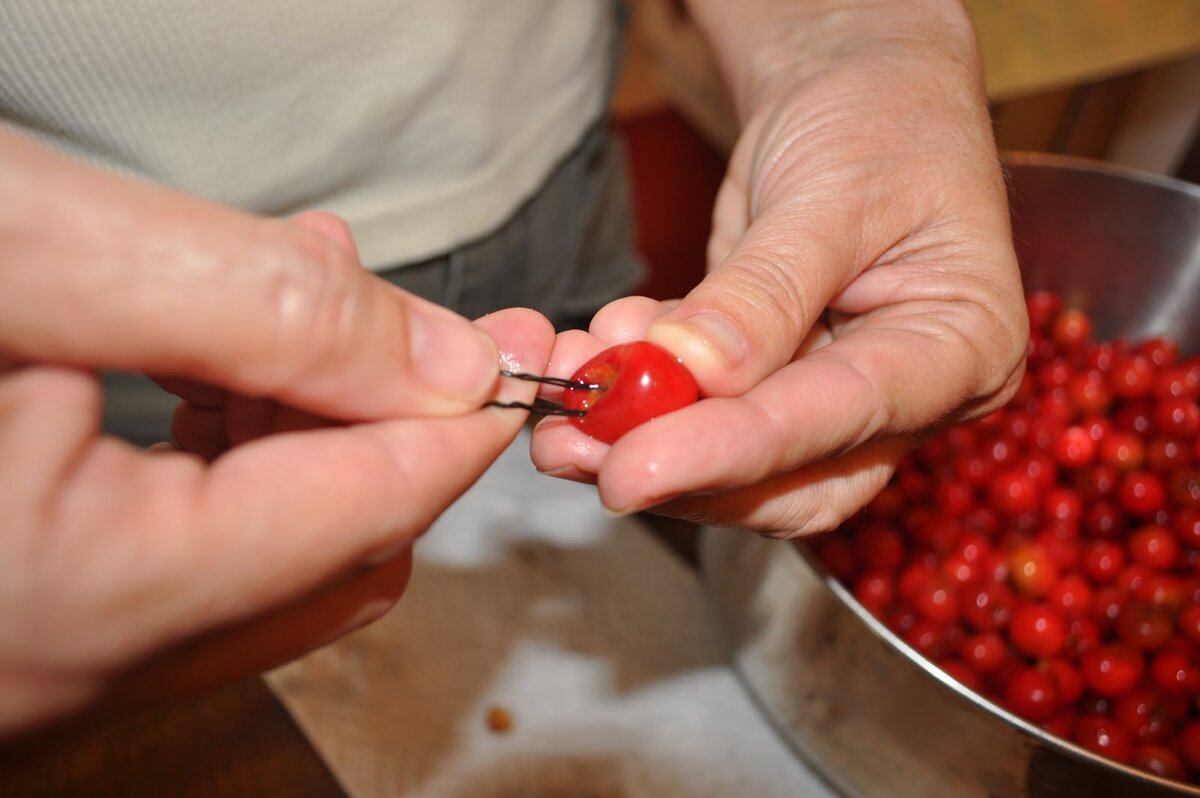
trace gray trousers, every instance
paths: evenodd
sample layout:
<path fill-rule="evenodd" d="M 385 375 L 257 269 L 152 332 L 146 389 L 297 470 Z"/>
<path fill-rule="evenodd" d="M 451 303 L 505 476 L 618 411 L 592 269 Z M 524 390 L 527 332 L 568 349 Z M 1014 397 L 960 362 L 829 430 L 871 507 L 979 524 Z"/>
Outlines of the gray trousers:
<path fill-rule="evenodd" d="M 473 318 L 507 307 L 532 307 L 549 317 L 559 329 L 585 326 L 594 312 L 609 301 L 631 292 L 642 278 L 642 267 L 633 250 L 625 163 L 621 147 L 605 121 L 591 128 L 577 147 L 556 166 L 538 192 L 525 202 L 506 223 L 490 234 L 431 260 L 381 271 L 381 276 L 409 291 Z M 105 394 L 103 429 L 142 446 L 169 439 L 170 418 L 177 400 L 140 374 L 103 374 Z"/>

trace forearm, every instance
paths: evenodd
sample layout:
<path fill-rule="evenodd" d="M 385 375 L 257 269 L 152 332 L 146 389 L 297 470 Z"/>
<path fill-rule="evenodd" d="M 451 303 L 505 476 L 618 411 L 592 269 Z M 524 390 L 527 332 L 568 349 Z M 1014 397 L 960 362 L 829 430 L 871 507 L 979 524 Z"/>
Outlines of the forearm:
<path fill-rule="evenodd" d="M 723 0 L 687 0 L 690 11 L 713 48 L 742 122 L 774 95 L 810 75 L 818 73 L 838 60 L 875 57 L 892 61 L 922 61 L 931 58 L 960 63 L 969 74 L 977 71 L 978 57 L 974 34 L 960 0 L 747 0 L 733 4 Z"/>

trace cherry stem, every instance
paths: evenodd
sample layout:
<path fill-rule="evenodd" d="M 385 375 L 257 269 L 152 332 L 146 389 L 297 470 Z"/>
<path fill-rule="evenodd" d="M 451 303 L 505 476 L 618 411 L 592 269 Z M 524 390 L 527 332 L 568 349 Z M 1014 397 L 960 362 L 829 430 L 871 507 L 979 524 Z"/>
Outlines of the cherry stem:
<path fill-rule="evenodd" d="M 484 406 L 511 409 L 524 409 L 542 415 L 581 417 L 587 413 L 583 410 L 571 410 L 551 401 L 535 397 L 533 403 L 490 401 Z"/>
<path fill-rule="evenodd" d="M 504 377 L 556 386 L 558 387 L 588 390 L 599 390 L 600 385 L 578 380 L 539 376 L 527 373 L 501 370 L 500 375 Z M 575 415 L 574 410 L 570 414 Z"/>

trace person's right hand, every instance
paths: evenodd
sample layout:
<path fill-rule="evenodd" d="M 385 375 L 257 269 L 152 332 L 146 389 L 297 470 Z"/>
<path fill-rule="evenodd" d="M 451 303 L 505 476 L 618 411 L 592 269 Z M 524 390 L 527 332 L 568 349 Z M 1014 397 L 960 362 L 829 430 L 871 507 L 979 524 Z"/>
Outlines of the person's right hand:
<path fill-rule="evenodd" d="M 0 129 L 0 291 L 0 619 L 0 737 L 29 727 L 95 699 L 120 675 L 144 692 L 230 677 L 273 665 L 378 616 L 402 590 L 408 574 L 407 545 L 476 479 L 520 429 L 524 413 L 476 408 L 499 390 L 503 400 L 531 399 L 534 385 L 497 385 L 498 357 L 509 366 L 540 373 L 552 345 L 553 331 L 540 315 L 518 311 L 494 314 L 475 325 L 404 293 L 364 271 L 332 216 L 310 216 L 288 222 L 259 218 L 87 168 Z M 204 455 L 174 451 L 143 452 L 99 433 L 99 368 L 146 371 L 190 394 L 176 426 Z M 300 423 L 251 423 L 229 406 L 272 407 Z M 158 655 L 145 680 L 128 679 L 129 666 Z M 263 432 L 308 424 L 322 418 L 321 428 L 260 436 Z"/>

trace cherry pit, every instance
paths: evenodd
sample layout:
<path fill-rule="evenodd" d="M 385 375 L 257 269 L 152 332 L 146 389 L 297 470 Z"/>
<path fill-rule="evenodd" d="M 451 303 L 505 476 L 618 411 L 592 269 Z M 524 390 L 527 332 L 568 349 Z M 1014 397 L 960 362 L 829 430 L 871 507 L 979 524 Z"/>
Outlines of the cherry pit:
<path fill-rule="evenodd" d="M 847 585 L 860 603 L 912 647 L 968 687 L 1041 728 L 1103 756 L 1174 780 L 1200 781 L 1200 357 L 1183 357 L 1172 339 L 1093 340 L 1091 319 L 1050 292 L 1035 292 L 1026 299 L 1032 328 L 1025 375 L 1013 400 L 989 415 L 945 430 L 902 461 L 889 485 L 858 515 L 810 545 L 829 573 Z"/>

